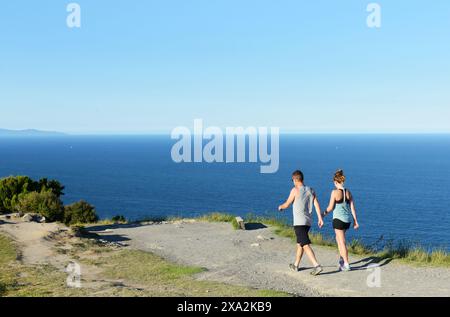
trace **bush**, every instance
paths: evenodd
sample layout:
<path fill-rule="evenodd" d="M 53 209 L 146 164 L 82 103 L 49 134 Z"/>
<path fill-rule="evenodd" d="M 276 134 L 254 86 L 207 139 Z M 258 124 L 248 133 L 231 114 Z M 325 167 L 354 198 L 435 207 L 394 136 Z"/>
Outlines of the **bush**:
<path fill-rule="evenodd" d="M 18 199 L 20 194 L 27 193 L 33 190 L 35 185 L 33 181 L 29 177 L 21 176 L 11 177 L 4 178 L 0 180 L 0 213 L 4 213 L 13 212 L 15 208 L 18 203 Z"/>
<path fill-rule="evenodd" d="M 113 217 L 112 218 L 111 220 L 115 223 L 125 223 L 127 222 L 126 218 L 122 215 L 117 215 Z"/>
<path fill-rule="evenodd" d="M 26 176 L 12 176 L 0 179 L 0 213 L 10 213 L 15 211 L 18 209 L 19 197 L 32 192 L 52 192 L 58 199 L 63 193 L 64 187 L 57 181 L 44 178 L 38 181 L 35 181 Z"/>
<path fill-rule="evenodd" d="M 49 221 L 58 221 L 62 220 L 64 213 L 63 208 L 63 204 L 59 198 L 51 191 L 44 191 L 42 192 L 32 192 L 24 194 L 19 195 L 18 203 L 17 204 L 16 209 L 21 212 L 26 213 L 37 213 L 44 217 Z"/>
<path fill-rule="evenodd" d="M 48 180 L 47 178 L 43 178 L 38 181 L 40 182 L 35 182 L 36 190 L 37 191 L 52 191 L 58 198 L 63 195 L 64 195 L 63 191 L 65 188 L 61 183 L 55 180 Z"/>
<path fill-rule="evenodd" d="M 95 207 L 83 200 L 69 205 L 64 208 L 64 223 L 67 225 L 77 224 L 84 223 L 90 223 L 98 221 L 98 217 L 95 210 Z"/>

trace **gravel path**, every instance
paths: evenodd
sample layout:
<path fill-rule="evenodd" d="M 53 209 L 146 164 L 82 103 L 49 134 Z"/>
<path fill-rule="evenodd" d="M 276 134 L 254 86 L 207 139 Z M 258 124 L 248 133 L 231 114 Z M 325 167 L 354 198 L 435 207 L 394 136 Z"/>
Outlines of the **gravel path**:
<path fill-rule="evenodd" d="M 311 268 L 306 257 L 302 262 L 303 270 L 297 273 L 288 270 L 288 264 L 293 261 L 295 246 L 289 239 L 276 236 L 269 227 L 245 231 L 232 229 L 229 223 L 212 223 L 189 221 L 181 221 L 172 223 L 141 225 L 130 225 L 102 227 L 93 227 L 89 229 L 97 233 L 107 240 L 125 243 L 131 248 L 153 252 L 169 260 L 182 264 L 205 267 L 208 271 L 197 276 L 198 278 L 254 287 L 284 291 L 303 296 L 450 296 L 450 269 L 417 267 L 386 261 L 381 263 L 379 268 L 374 269 L 369 266 L 374 262 L 372 258 L 351 257 L 353 272 L 338 272 L 336 267 L 337 257 L 337 250 L 315 246 L 317 257 L 324 267 L 324 271 L 320 276 L 314 277 L 310 275 Z"/>

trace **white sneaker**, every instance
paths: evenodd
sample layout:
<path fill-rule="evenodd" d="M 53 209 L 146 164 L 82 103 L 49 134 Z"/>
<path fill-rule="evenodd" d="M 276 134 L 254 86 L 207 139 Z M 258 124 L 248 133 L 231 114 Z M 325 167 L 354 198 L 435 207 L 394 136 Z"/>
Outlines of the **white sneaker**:
<path fill-rule="evenodd" d="M 346 263 L 342 266 L 341 267 L 341 271 L 347 272 L 352 270 L 351 269 L 351 268 L 349 264 L 347 263 Z"/>

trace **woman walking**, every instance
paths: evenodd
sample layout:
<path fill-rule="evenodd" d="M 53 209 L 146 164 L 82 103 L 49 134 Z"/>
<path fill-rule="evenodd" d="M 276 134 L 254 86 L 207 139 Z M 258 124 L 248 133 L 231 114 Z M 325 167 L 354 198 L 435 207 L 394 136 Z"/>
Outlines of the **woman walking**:
<path fill-rule="evenodd" d="M 324 214 L 324 216 L 333 211 L 333 227 L 336 235 L 336 239 L 339 251 L 339 267 L 341 271 L 350 271 L 351 269 L 348 257 L 348 250 L 346 244 L 346 232 L 350 227 L 353 220 L 353 228 L 358 229 L 359 228 L 353 196 L 349 190 L 344 187 L 346 179 L 343 170 L 338 170 L 335 174 L 333 179 L 335 187 L 331 194 L 329 205 Z"/>

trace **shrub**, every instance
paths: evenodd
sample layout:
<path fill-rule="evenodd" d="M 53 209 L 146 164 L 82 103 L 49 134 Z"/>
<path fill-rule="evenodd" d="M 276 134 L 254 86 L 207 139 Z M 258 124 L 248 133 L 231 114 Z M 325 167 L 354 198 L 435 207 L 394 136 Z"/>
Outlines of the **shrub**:
<path fill-rule="evenodd" d="M 36 190 L 37 191 L 52 191 L 58 198 L 63 195 L 64 195 L 63 191 L 65 188 L 59 181 L 53 180 L 48 180 L 47 178 L 43 178 L 38 181 L 40 182 L 35 182 Z"/>
<path fill-rule="evenodd" d="M 57 181 L 44 178 L 38 181 L 35 181 L 26 176 L 12 176 L 0 179 L 0 213 L 8 213 L 13 212 L 18 209 L 19 197 L 32 192 L 52 192 L 58 199 L 63 193 L 64 187 Z"/>
<path fill-rule="evenodd" d="M 49 221 L 58 221 L 62 220 L 63 216 L 63 205 L 60 199 L 53 192 L 49 191 L 45 191 L 41 192 L 32 192 L 24 194 L 19 195 L 18 203 L 16 207 L 17 210 L 24 213 L 37 213 L 44 217 Z"/>
<path fill-rule="evenodd" d="M 69 205 L 64 208 L 64 223 L 67 225 L 77 224 L 84 223 L 90 223 L 98 221 L 98 217 L 95 210 L 95 207 L 83 200 Z"/>
<path fill-rule="evenodd" d="M 23 176 L 19 176 L 15 177 L 10 177 L 4 178 L 0 180 L 0 213 L 4 213 L 13 212 L 18 202 L 18 197 L 20 194 L 27 193 L 33 190 L 35 185 L 33 181 L 29 177 Z"/>
<path fill-rule="evenodd" d="M 122 215 L 117 215 L 113 217 L 112 218 L 111 220 L 115 223 L 125 223 L 127 222 L 126 218 Z"/>

